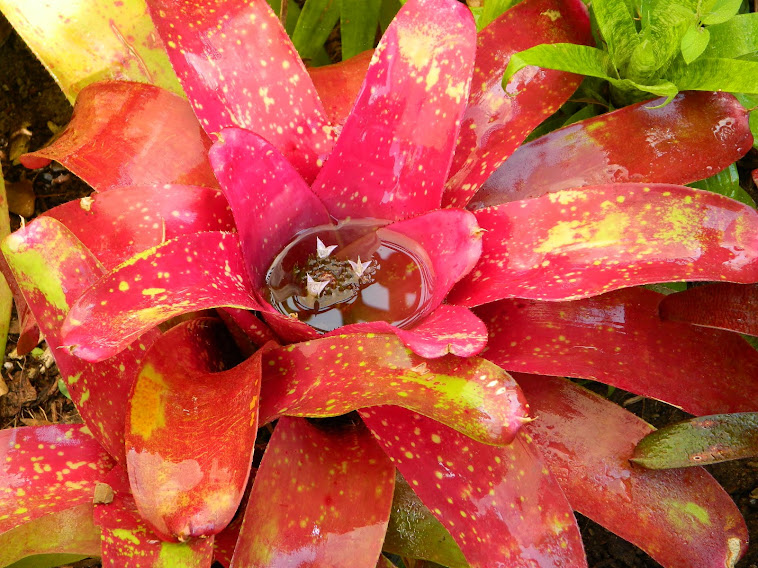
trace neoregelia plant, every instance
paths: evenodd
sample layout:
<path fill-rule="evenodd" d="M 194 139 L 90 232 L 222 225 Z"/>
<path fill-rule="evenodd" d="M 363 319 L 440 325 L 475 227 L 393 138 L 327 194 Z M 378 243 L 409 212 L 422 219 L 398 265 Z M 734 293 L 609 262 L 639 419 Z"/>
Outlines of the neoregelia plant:
<path fill-rule="evenodd" d="M 81 90 L 71 125 L 51 147 L 23 158 L 29 168 L 57 159 L 93 186 L 93 197 L 55 209 L 4 240 L 3 253 L 87 425 L 28 428 L 1 432 L 0 561 L 7 563 L 34 552 L 100 553 L 107 566 L 209 566 L 213 557 L 230 566 L 388 566 L 381 549 L 450 566 L 587 566 L 572 508 L 638 545 L 666 567 L 732 566 L 747 546 L 744 522 L 725 491 L 701 468 L 652 473 L 629 463 L 636 443 L 653 429 L 621 408 L 553 374 L 593 379 L 664 400 L 697 414 L 753 411 L 758 352 L 736 335 L 658 318 L 661 295 L 638 286 L 675 280 L 758 281 L 758 214 L 750 207 L 715 194 L 681 186 L 721 170 L 745 153 L 752 143 L 745 112 L 731 95 L 686 92 L 662 109 L 640 104 L 564 129 L 515 150 L 529 132 L 569 97 L 579 81 L 566 73 L 529 69 L 504 93 L 500 80 L 511 54 L 544 41 L 588 43 L 588 14 L 579 0 L 525 0 L 476 36 L 470 12 L 454 0 L 409 0 L 372 54 L 309 74 L 265 2 L 152 0 L 149 9 L 190 102 L 152 85 L 124 82 L 97 83 Z M 275 424 L 259 467 L 251 473 L 257 427 Z M 78 528 L 77 537 L 60 541 L 45 536 L 54 519 Z"/>

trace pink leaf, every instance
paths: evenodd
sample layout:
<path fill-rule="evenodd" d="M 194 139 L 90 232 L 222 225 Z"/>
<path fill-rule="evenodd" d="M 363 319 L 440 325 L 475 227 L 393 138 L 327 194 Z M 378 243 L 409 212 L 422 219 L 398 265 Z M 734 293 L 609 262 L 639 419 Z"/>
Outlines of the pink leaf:
<path fill-rule="evenodd" d="M 734 565 L 747 546 L 747 530 L 739 511 L 729 496 L 710 475 L 701 468 L 661 471 L 648 471 L 628 464 L 636 443 L 653 429 L 645 422 L 619 407 L 563 379 L 518 376 L 539 418 L 524 429 L 543 450 L 544 457 L 575 509 L 643 549 L 666 568 L 721 568 Z"/>
<path fill-rule="evenodd" d="M 699 286 L 668 296 L 662 300 L 659 308 L 661 317 L 665 320 L 684 322 L 701 326 L 729 330 L 758 337 L 758 286 L 727 283 L 715 283 L 710 285 Z"/>
<path fill-rule="evenodd" d="M 470 307 L 509 297 L 555 300 L 579 299 L 616 289 L 640 284 L 684 280 L 723 280 L 741 282 L 758 282 L 758 214 L 753 208 L 717 194 L 673 185 L 614 184 L 561 191 L 533 199 L 508 203 L 475 212 L 479 225 L 485 230 L 481 260 L 468 277 L 461 281 L 452 292 L 448 301 Z"/>
<path fill-rule="evenodd" d="M 72 508 L 77 505 L 91 502 L 95 484 L 103 480 L 107 472 L 114 466 L 114 462 L 82 424 L 12 428 L 0 431 L 0 534 L 46 515 Z"/>
<path fill-rule="evenodd" d="M 127 419 L 126 439 L 128 472 L 133 495 L 144 520 L 163 538 L 181 540 L 218 533 L 230 522 L 241 500 L 249 474 L 256 433 L 261 374 L 260 363 L 262 351 L 238 365 L 239 354 L 235 352 L 233 341 L 219 319 L 200 318 L 179 324 L 161 337 L 146 354 L 132 391 Z"/>
<path fill-rule="evenodd" d="M 502 89 L 501 81 L 509 60 L 514 53 L 542 43 L 566 42 L 587 44 L 591 42 L 590 27 L 586 9 L 580 0 L 528 0 L 515 6 L 485 28 L 478 36 L 476 64 L 467 108 L 464 117 L 451 172 L 443 200 L 443 205 L 464 206 L 482 184 L 511 154 L 534 128 L 563 104 L 578 86 L 581 78 L 564 72 L 532 68 L 522 74 L 514 86 L 515 91 L 507 93 Z"/>
<path fill-rule="evenodd" d="M 481 232 L 474 216 L 468 210 L 444 209 L 426 213 L 417 217 L 396 222 L 385 228 L 405 235 L 416 241 L 430 257 L 435 276 L 430 308 L 435 308 L 440 305 L 454 284 L 470 272 L 479 259 L 482 251 L 482 241 Z"/>
<path fill-rule="evenodd" d="M 225 199 L 217 190 L 203 187 L 165 184 L 161 187 L 149 186 L 133 186 L 117 188 L 79 200 L 69 202 L 44 213 L 65 224 L 98 259 L 106 269 L 111 269 L 137 253 L 180 235 L 204 231 L 233 231 L 235 227 L 229 207 Z"/>
<path fill-rule="evenodd" d="M 365 407 L 390 404 L 403 406 L 430 417 L 485 443 L 504 444 L 510 441 L 525 420 L 526 410 L 522 397 L 509 376 L 496 366 L 482 359 L 450 356 L 428 361 L 409 352 L 395 336 L 367 334 L 330 337 L 275 349 L 264 355 L 264 381 L 262 389 L 260 414 L 263 425 L 280 416 L 297 416 L 318 417 L 337 416 Z"/>
<path fill-rule="evenodd" d="M 342 125 L 348 117 L 357 97 L 366 75 L 368 67 L 373 55 L 373 50 L 368 50 L 345 61 L 335 64 L 318 67 L 308 68 L 308 72 L 323 104 L 330 122 L 336 125 Z"/>
<path fill-rule="evenodd" d="M 424 358 L 437 358 L 449 354 L 465 357 L 477 355 L 487 344 L 487 329 L 483 322 L 469 310 L 460 306 L 442 304 L 416 326 L 406 329 L 402 329 L 380 321 L 345 325 L 325 335 L 330 336 L 358 333 L 394 333 L 410 350 Z"/>
<path fill-rule="evenodd" d="M 314 183 L 314 190 L 336 219 L 372 217 L 394 220 L 411 216 L 439 207 L 444 183 L 448 173 L 469 87 L 474 58 L 474 24 L 470 13 L 465 6 L 453 0 L 410 0 L 400 11 L 386 31 L 376 51 L 355 105 L 343 128 L 333 152 Z"/>
<path fill-rule="evenodd" d="M 520 434 L 510 445 L 503 447 L 482 445 L 455 431 L 422 416 L 397 407 L 378 407 L 360 411 L 361 416 L 395 465 L 424 503 L 437 517 L 456 540 L 472 568 L 487 568 L 495 566 L 539 566 L 543 568 L 556 568 L 566 566 L 587 567 L 578 528 L 570 507 L 557 484 L 543 464 L 528 438 Z M 398 432 L 407 434 L 398 439 Z"/>
<path fill-rule="evenodd" d="M 670 104 L 660 108 L 665 98 L 636 104 L 556 130 L 521 147 L 486 181 L 481 189 L 472 199 L 470 207 L 480 208 L 582 186 L 629 182 L 667 183 L 684 185 L 713 175 L 743 156 L 752 144 L 747 112 L 731 94 L 711 92 L 687 92 L 679 94 Z"/>
<path fill-rule="evenodd" d="M 240 129 L 229 128 L 222 131 L 219 141 L 215 143 L 210 152 L 210 160 L 233 212 L 253 286 L 258 289 L 264 285 L 266 273 L 274 258 L 298 232 L 315 226 L 329 224 L 331 220 L 327 211 L 302 178 L 279 151 L 255 133 Z"/>
<path fill-rule="evenodd" d="M 22 157 L 22 164 L 31 169 L 44 167 L 52 160 L 58 161 L 98 191 L 104 191 L 116 186 L 139 185 L 156 185 L 169 183 L 216 187 L 216 182 L 207 160 L 207 153 L 211 143 L 200 127 L 187 101 L 179 96 L 154 86 L 140 83 L 108 81 L 94 84 L 83 89 L 77 99 L 74 116 L 60 137 L 50 146 Z M 160 156 L 160 167 L 156 167 L 156 156 Z"/>
<path fill-rule="evenodd" d="M 694 414 L 753 411 L 758 395 L 758 352 L 741 338 L 731 333 L 699 328 L 685 324 L 661 321 L 657 314 L 658 304 L 663 296 L 645 289 L 633 288 L 573 302 L 544 302 L 524 300 L 505 300 L 477 310 L 491 333 L 485 357 L 508 370 L 530 373 L 561 375 L 595 380 L 652 398 L 666 401 Z"/>
<path fill-rule="evenodd" d="M 233 233 L 206 232 L 182 236 L 142 252 L 105 276 L 80 297 L 73 306 L 62 328 L 62 337 L 65 345 L 72 346 L 74 354 L 87 360 L 102 360 L 121 351 L 140 334 L 177 315 L 214 307 L 236 307 L 246 309 L 258 309 L 258 303 L 248 281 L 237 235 Z"/>
<path fill-rule="evenodd" d="M 324 109 L 301 60 L 283 28 L 264 0 L 234 0 L 220 4 L 215 0 L 147 0 L 157 29 L 168 49 L 170 59 L 204 129 L 210 134 L 219 133 L 223 128 L 236 126 L 256 132 L 280 150 L 307 181 L 314 180 L 319 167 L 317 161 L 330 153 L 331 146 Z"/>
<path fill-rule="evenodd" d="M 113 498 L 111 502 L 98 504 L 95 508 L 94 518 L 97 525 L 101 527 L 103 535 L 102 554 L 103 565 L 121 568 L 165 568 L 171 566 L 186 568 L 210 568 L 213 558 L 213 537 L 201 539 L 193 539 L 185 543 L 162 542 L 141 519 L 129 490 L 129 482 L 125 471 L 118 465 L 105 480 L 113 491 Z"/>
<path fill-rule="evenodd" d="M 390 462 L 362 424 L 347 424 L 334 428 L 321 428 L 302 419 L 282 418 L 277 425 L 257 474 L 231 567 L 250 568 L 276 566 L 327 566 L 335 568 L 373 568 L 380 554 L 390 512 L 395 474 Z"/>
<path fill-rule="evenodd" d="M 143 352 L 159 335 L 159 331 L 146 326 L 139 338 L 134 337 L 124 343 L 125 350 L 117 356 L 101 363 L 83 361 L 62 347 L 61 326 L 72 304 L 91 285 L 101 277 L 103 270 L 99 262 L 67 228 L 51 217 L 40 217 L 32 223 L 9 236 L 2 244 L 3 252 L 30 307 L 39 323 L 75 404 L 97 440 L 118 460 L 123 462 L 124 456 L 123 436 L 126 401 Z"/>

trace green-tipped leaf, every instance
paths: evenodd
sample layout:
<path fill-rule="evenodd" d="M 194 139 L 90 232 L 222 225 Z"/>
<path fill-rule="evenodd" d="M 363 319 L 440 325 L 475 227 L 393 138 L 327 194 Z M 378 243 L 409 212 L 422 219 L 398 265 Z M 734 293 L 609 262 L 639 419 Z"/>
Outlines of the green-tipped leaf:
<path fill-rule="evenodd" d="M 644 437 L 635 448 L 633 462 L 649 469 L 667 469 L 709 464 L 743 458 L 758 456 L 758 412 L 716 415 L 699 417 L 662 428 Z"/>

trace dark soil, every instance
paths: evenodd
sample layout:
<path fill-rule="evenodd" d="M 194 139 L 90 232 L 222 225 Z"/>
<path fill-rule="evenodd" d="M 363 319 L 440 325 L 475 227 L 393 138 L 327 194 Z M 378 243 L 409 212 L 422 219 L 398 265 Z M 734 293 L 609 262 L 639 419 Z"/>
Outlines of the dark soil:
<path fill-rule="evenodd" d="M 26 220 L 60 203 L 87 195 L 91 189 L 58 165 L 30 172 L 11 159 L 24 147 L 33 150 L 45 145 L 70 118 L 72 109 L 51 78 L 0 15 L 0 159 L 12 207 L 11 219 L 13 230 L 21 224 L 21 214 Z M 18 322 L 14 321 L 9 339 L 7 354 L 1 377 L 8 390 L 4 396 L 0 395 L 0 428 L 63 422 L 68 423 L 81 421 L 69 399 L 61 394 L 57 386 L 59 375 L 44 343 L 32 354 L 22 357 L 15 355 L 15 342 L 18 338 Z M 735 500 L 747 522 L 754 545 L 737 568 L 758 568 L 758 461 L 743 461 L 715 465 L 708 468 Z M 659 568 L 659 565 L 634 546 L 610 533 L 579 514 L 579 520 L 591 568 Z M 627 401 L 627 408 L 658 427 L 686 418 L 685 414 L 661 403 L 643 399 L 628 405 L 633 396 L 617 390 L 610 399 L 621 404 Z"/>

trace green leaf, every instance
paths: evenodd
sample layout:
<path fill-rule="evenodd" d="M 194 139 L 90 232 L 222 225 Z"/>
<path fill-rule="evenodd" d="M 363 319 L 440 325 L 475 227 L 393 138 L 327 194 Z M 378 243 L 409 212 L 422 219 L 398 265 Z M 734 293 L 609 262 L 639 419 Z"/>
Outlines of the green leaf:
<path fill-rule="evenodd" d="M 703 14 L 701 17 L 701 22 L 706 25 L 720 24 L 726 22 L 737 14 L 743 1 L 741 0 L 715 0 L 709 8 L 708 12 Z"/>
<path fill-rule="evenodd" d="M 686 6 L 679 0 L 659 0 L 650 3 L 643 16 L 643 26 L 639 34 L 640 42 L 633 52 L 626 70 L 625 77 L 633 81 L 643 83 L 652 82 L 658 78 L 680 51 L 682 38 L 690 25 L 696 18 L 694 10 Z"/>
<path fill-rule="evenodd" d="M 700 181 L 689 184 L 693 187 L 721 194 L 746 204 L 755 208 L 756 204 L 746 191 L 739 185 L 739 176 L 736 165 L 733 164 L 715 175 Z"/>
<path fill-rule="evenodd" d="M 379 21 L 382 31 L 386 30 L 392 20 L 400 9 L 402 5 L 399 0 L 382 0 L 379 17 Z"/>
<path fill-rule="evenodd" d="M 705 51 L 710 39 L 710 34 L 708 29 L 693 24 L 684 35 L 681 42 L 681 49 L 682 55 L 686 63 L 689 64 L 699 57 Z"/>
<path fill-rule="evenodd" d="M 484 4 L 482 10 L 480 19 L 477 25 L 479 30 L 485 27 L 504 13 L 509 9 L 520 2 L 522 0 L 484 0 Z"/>
<path fill-rule="evenodd" d="M 4 278 L 0 275 L 0 354 L 4 355 L 9 328 L 13 303 L 13 295 L 7 283 Z M 0 240 L 10 234 L 10 225 L 7 199 L 2 171 L 0 169 Z"/>
<path fill-rule="evenodd" d="M 680 62 L 667 72 L 664 78 L 677 85 L 680 90 L 724 91 L 741 93 L 758 94 L 758 62 L 719 58 L 701 58 L 688 65 Z"/>
<path fill-rule="evenodd" d="M 758 412 L 703 416 L 665 427 L 646 436 L 640 441 L 635 449 L 634 456 L 630 461 L 649 469 L 664 469 L 703 465 L 737 459 L 758 456 Z"/>
<path fill-rule="evenodd" d="M 285 29 L 288 35 L 291 37 L 293 33 L 301 12 L 298 4 L 290 0 L 287 5 L 287 12 Z M 279 15 L 281 10 L 281 0 L 267 0 L 270 7 L 271 7 L 275 14 Z"/>
<path fill-rule="evenodd" d="M 373 47 L 379 20 L 379 16 L 382 0 L 340 0 L 340 24 L 342 44 L 342 57 L 343 61 Z"/>
<path fill-rule="evenodd" d="M 613 85 L 624 92 L 639 91 L 667 97 L 666 104 L 678 94 L 677 86 L 670 81 L 658 81 L 653 84 L 645 85 L 626 79 L 613 78 L 610 74 L 612 66 L 608 53 L 592 47 L 573 44 L 555 43 L 557 44 L 542 44 L 515 54 L 511 58 L 504 74 L 503 83 L 504 88 L 511 77 L 520 70 L 529 65 L 535 65 L 546 68 L 570 72 L 608 80 Z"/>
<path fill-rule="evenodd" d="M 599 114 L 597 105 L 588 104 L 576 112 L 571 115 L 562 125 L 562 127 L 568 126 L 577 122 L 590 118 L 597 116 Z"/>
<path fill-rule="evenodd" d="M 758 51 L 758 13 L 738 15 L 724 23 L 710 26 L 708 29 L 711 35 L 711 40 L 705 52 L 705 57 L 736 58 L 741 57 Z"/>
<path fill-rule="evenodd" d="M 741 93 L 735 93 L 735 96 L 746 109 L 758 109 L 758 95 L 752 95 Z M 753 147 L 758 148 L 758 112 L 752 111 L 749 116 L 749 128 L 754 138 Z"/>
<path fill-rule="evenodd" d="M 632 15 L 625 3 L 614 0 L 596 0 L 592 2 L 592 7 L 598 27 L 607 45 L 613 61 L 617 69 L 624 69 L 635 49 L 639 44 L 639 39 Z"/>
<path fill-rule="evenodd" d="M 52 75 L 70 101 L 74 101 L 78 92 L 88 84 L 109 78 L 151 83 L 182 94 L 182 90 L 171 66 L 165 48 L 158 38 L 144 0 L 115 1 L 111 0 L 60 0 L 40 2 L 25 0 L 0 0 L 0 9 L 23 39 Z"/>
<path fill-rule="evenodd" d="M 319 50 L 324 44 L 340 18 L 340 0 L 306 0 L 292 36 L 292 41 L 301 57 L 307 60 L 312 60 L 317 55 Z"/>

